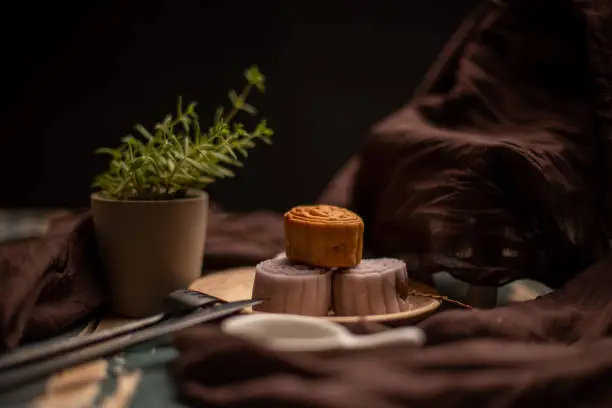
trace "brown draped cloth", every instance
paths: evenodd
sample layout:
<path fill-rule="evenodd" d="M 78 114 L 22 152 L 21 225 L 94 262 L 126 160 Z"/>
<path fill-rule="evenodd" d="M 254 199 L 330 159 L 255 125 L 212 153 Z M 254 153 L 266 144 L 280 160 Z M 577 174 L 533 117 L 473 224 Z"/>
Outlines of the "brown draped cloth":
<path fill-rule="evenodd" d="M 363 217 L 368 230 L 366 245 L 376 254 L 401 257 L 408 260 L 422 274 L 446 270 L 461 280 L 479 285 L 499 285 L 518 278 L 532 277 L 555 288 L 600 257 L 608 246 L 606 235 L 605 199 L 608 188 L 608 140 L 610 103 L 604 102 L 610 91 L 601 35 L 603 14 L 612 7 L 609 1 L 601 1 L 601 9 L 586 8 L 589 2 L 566 0 L 512 1 L 488 1 L 458 32 L 426 77 L 416 96 L 410 103 L 375 126 L 364 147 L 359 166 L 347 169 L 355 174 L 351 205 Z"/>
<path fill-rule="evenodd" d="M 61 333 L 99 312 L 103 312 L 105 294 L 104 271 L 97 253 L 92 221 L 88 214 L 74 214 L 57 219 L 53 222 L 48 234 L 43 237 L 8 243 L 0 244 L 0 350 L 13 348 L 25 342 L 41 340 Z M 282 215 L 263 211 L 242 215 L 230 214 L 213 205 L 209 215 L 208 236 L 205 252 L 204 270 L 208 271 L 253 264 L 272 257 L 284 249 Z"/>
<path fill-rule="evenodd" d="M 612 328 L 612 257 L 608 257 L 568 283 L 563 289 L 535 300 L 493 310 L 467 311 L 460 310 L 443 312 L 425 321 L 422 325 L 428 336 L 429 345 L 423 349 L 389 347 L 357 352 L 339 351 L 318 355 L 303 353 L 283 353 L 266 350 L 244 341 L 221 334 L 213 328 L 203 327 L 188 330 L 177 336 L 175 343 L 181 355 L 174 368 L 181 398 L 192 406 L 207 407 L 350 408 L 446 407 L 540 407 L 549 404 L 556 407 L 612 407 L 612 338 L 607 336 Z"/>
<path fill-rule="evenodd" d="M 0 350 L 13 347 L 25 341 L 42 339 L 59 334 L 80 320 L 87 317 L 101 305 L 104 299 L 104 284 L 91 227 L 91 220 L 80 216 L 66 216 L 54 221 L 47 235 L 42 238 L 34 238 L 0 245 Z"/>
<path fill-rule="evenodd" d="M 423 322 L 429 345 L 423 350 L 385 348 L 357 353 L 337 352 L 325 355 L 275 353 L 218 333 L 214 328 L 198 328 L 181 333 L 175 341 L 181 354 L 174 369 L 181 398 L 197 406 L 216 407 L 454 407 L 465 406 L 508 407 L 552 403 L 558 406 L 612 406 L 612 343 L 607 337 L 612 320 L 612 259 L 605 256 L 609 222 L 604 211 L 608 199 L 610 82 L 609 61 L 610 1 L 564 0 L 487 1 L 458 31 L 433 67 L 412 102 L 375 127 L 361 155 L 348 163 L 319 201 L 354 207 L 366 220 L 366 241 L 373 254 L 407 258 L 414 277 L 443 269 L 468 282 L 495 286 L 526 275 L 562 289 L 534 301 L 486 311 L 445 311 Z M 56 334 L 103 306 L 104 285 L 88 216 L 74 217 L 48 237 L 0 246 L 0 348 Z M 262 212 L 237 216 L 212 209 L 204 265 L 210 269 L 250 264 L 272 256 L 283 249 L 281 215 Z"/>
<path fill-rule="evenodd" d="M 461 27 L 432 68 L 412 102 L 375 126 L 361 155 L 346 165 L 324 194 L 322 202 L 351 206 L 365 219 L 367 247 L 376 255 L 392 255 L 411 260 L 411 274 L 447 270 L 462 280 L 482 285 L 497 285 L 521 277 L 532 277 L 560 289 L 536 300 L 491 310 L 445 311 L 421 323 L 429 338 L 425 349 L 383 348 L 368 351 L 319 354 L 273 352 L 222 334 L 208 326 L 182 332 L 175 340 L 181 355 L 174 367 L 180 397 L 196 407 L 256 407 L 261 406 L 310 408 L 481 407 L 533 407 L 548 404 L 558 407 L 612 407 L 612 284 L 612 255 L 607 255 L 609 222 L 605 211 L 609 197 L 610 62 L 608 41 L 612 35 L 612 1 L 544 0 L 488 1 Z"/>

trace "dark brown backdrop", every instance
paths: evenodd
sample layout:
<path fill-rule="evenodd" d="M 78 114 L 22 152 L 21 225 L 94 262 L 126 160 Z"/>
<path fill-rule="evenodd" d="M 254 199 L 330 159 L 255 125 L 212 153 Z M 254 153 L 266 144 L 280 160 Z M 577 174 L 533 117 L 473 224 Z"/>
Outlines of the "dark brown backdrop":
<path fill-rule="evenodd" d="M 0 202 L 1 206 L 86 205 L 92 177 L 105 163 L 91 152 L 99 145 L 115 145 L 136 121 L 149 126 L 175 107 L 176 95 L 199 101 L 201 114 L 212 113 L 218 102 L 225 102 L 227 88 L 241 85 L 241 72 L 248 64 L 257 63 L 269 79 L 267 96 L 254 100 L 277 132 L 274 147 L 257 149 L 235 181 L 224 181 L 210 189 L 217 200 L 230 209 L 242 211 L 260 208 L 283 209 L 295 204 L 312 201 L 344 160 L 359 148 L 360 141 L 372 124 L 407 101 L 418 82 L 450 34 L 477 0 L 381 1 L 313 1 L 309 2 L 269 1 L 259 2 L 187 0 L 73 1 L 69 2 L 19 2 L 5 8 L 2 38 L 5 71 L 2 80 L 0 131 L 1 175 Z"/>

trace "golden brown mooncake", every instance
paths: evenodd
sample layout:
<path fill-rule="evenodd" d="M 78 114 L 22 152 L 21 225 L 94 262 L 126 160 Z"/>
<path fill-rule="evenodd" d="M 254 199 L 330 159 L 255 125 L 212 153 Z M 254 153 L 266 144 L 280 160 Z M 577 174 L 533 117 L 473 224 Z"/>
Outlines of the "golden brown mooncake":
<path fill-rule="evenodd" d="M 351 267 L 360 263 L 362 258 L 364 224 L 362 219 L 356 214 L 344 208 L 327 205 L 315 205 L 311 206 L 298 206 L 285 213 L 284 220 L 286 255 L 291 261 L 328 268 L 339 267 Z"/>

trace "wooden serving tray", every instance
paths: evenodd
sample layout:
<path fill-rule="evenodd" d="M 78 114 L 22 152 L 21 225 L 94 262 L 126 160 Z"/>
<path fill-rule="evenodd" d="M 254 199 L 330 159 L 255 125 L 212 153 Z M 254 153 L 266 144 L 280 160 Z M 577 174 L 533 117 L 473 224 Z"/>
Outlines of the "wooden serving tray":
<path fill-rule="evenodd" d="M 344 324 L 353 323 L 364 320 L 394 325 L 401 325 L 416 322 L 428 316 L 441 306 L 442 301 L 425 295 L 437 295 L 436 290 L 426 285 L 411 281 L 409 285 L 411 290 L 426 296 L 408 295 L 409 308 L 401 312 L 381 315 L 355 316 L 339 316 L 329 315 L 327 318 L 335 322 Z M 193 282 L 189 288 L 215 296 L 227 301 L 233 301 L 251 298 L 255 272 L 254 267 L 245 267 L 216 272 L 202 277 Z M 245 312 L 253 312 L 249 307 Z"/>

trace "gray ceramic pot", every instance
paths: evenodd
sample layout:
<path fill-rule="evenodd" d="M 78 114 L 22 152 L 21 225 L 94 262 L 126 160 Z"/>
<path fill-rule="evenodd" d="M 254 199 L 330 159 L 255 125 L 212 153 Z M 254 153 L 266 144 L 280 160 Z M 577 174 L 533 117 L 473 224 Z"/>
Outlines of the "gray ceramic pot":
<path fill-rule="evenodd" d="M 172 200 L 148 201 L 113 200 L 104 198 L 95 193 L 91 197 L 91 211 L 93 215 L 99 250 L 106 269 L 112 307 L 116 314 L 126 317 L 143 317 L 160 311 L 163 299 L 169 292 L 186 287 L 200 276 L 205 243 L 208 211 L 208 196 L 205 192 L 195 191 L 190 198 Z"/>

